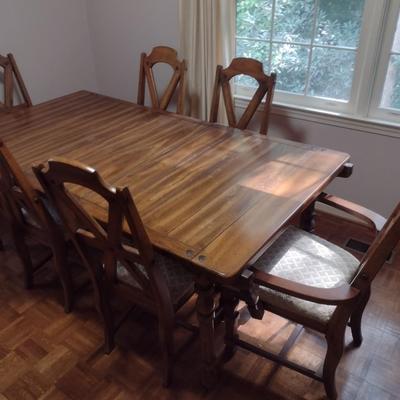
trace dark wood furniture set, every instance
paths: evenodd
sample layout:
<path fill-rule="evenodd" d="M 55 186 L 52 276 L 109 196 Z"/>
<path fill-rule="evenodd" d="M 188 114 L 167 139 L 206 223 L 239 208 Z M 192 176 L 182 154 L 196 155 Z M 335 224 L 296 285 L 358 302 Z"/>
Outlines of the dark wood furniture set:
<path fill-rule="evenodd" d="M 388 221 L 361 207 L 322 193 L 334 177 L 346 175 L 347 154 L 290 141 L 265 137 L 276 76 L 267 77 L 262 71 L 262 65 L 252 60 L 235 59 L 227 69 L 218 66 L 211 121 L 216 120 L 221 86 L 225 102 L 230 128 L 164 111 L 178 87 L 178 113 L 183 112 L 185 62 L 177 60 L 177 52 L 165 47 L 157 47 L 147 56 L 142 54 L 139 85 L 138 103 L 144 103 L 145 81 L 149 87 L 153 109 L 83 91 L 19 111 L 17 117 L 10 112 L 0 116 L 0 136 L 10 150 L 2 143 L 0 149 L 2 193 L 17 222 L 15 230 L 27 237 L 33 233 L 51 250 L 64 291 L 66 312 L 71 308 L 73 290 L 65 255 L 67 245 L 72 244 L 89 274 L 95 291 L 96 305 L 104 324 L 106 353 L 113 349 L 116 326 L 112 304 L 117 298 L 124 297 L 155 315 L 158 321 L 164 361 L 164 383 L 170 383 L 173 355 L 173 329 L 176 324 L 175 312 L 196 292 L 202 364 L 202 382 L 210 388 L 216 382 L 219 362 L 232 356 L 236 346 L 244 347 L 324 382 L 329 398 L 336 398 L 334 379 L 335 371 L 343 350 L 343 335 L 349 321 L 356 346 L 361 344 L 361 317 L 369 297 L 371 282 L 400 237 L 399 206 Z M 260 319 L 265 309 L 325 334 L 328 348 L 322 376 L 246 343 L 238 337 L 236 330 L 237 305 L 239 300 L 245 301 L 252 316 Z M 361 264 L 344 250 L 307 232 L 289 225 L 294 218 L 312 207 L 317 200 L 363 218 L 380 232 Z M 229 80 L 239 73 L 249 74 L 259 82 L 259 88 L 238 124 L 234 118 Z M 160 61 L 173 66 L 174 74 L 160 101 L 151 68 Z M 226 331 L 224 352 L 218 352 L 214 342 L 216 293 L 220 292 Z M 265 94 L 267 98 L 259 135 L 245 130 Z M 27 287 L 32 281 L 33 267 L 23 243 L 18 251 L 25 268 Z M 311 254 L 302 255 L 303 264 L 291 263 L 291 257 L 310 246 Z M 303 214 L 303 221 L 311 227 L 312 212 Z M 332 276 L 327 282 L 318 273 Z M 314 263 L 319 254 L 320 263 Z"/>

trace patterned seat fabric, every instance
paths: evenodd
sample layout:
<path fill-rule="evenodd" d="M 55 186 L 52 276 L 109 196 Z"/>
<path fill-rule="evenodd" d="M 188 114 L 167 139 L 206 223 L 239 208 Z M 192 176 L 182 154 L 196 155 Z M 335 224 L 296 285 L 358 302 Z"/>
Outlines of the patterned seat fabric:
<path fill-rule="evenodd" d="M 194 275 L 189 271 L 176 259 L 167 255 L 155 253 L 154 262 L 155 267 L 160 269 L 165 279 L 170 292 L 172 302 L 175 306 L 183 296 L 188 293 L 193 293 L 194 289 Z M 126 268 L 120 263 L 118 263 L 117 270 L 117 279 L 124 283 L 132 286 L 139 289 L 141 287 L 132 274 L 128 272 Z M 147 273 L 144 266 L 140 264 L 136 264 L 136 265 L 146 277 Z"/>
<path fill-rule="evenodd" d="M 57 225 L 62 226 L 62 222 L 60 217 L 57 211 L 50 202 L 45 195 L 41 194 L 40 195 L 44 206 L 52 219 Z M 24 208 L 21 208 L 21 212 L 26 222 L 31 225 L 35 227 L 40 229 L 41 227 L 39 223 L 29 212 L 29 211 Z"/>
<path fill-rule="evenodd" d="M 343 283 L 350 283 L 358 270 L 360 263 L 354 256 L 341 248 L 319 237 L 294 227 L 289 227 L 256 262 L 253 266 L 258 269 L 274 275 L 307 285 L 322 288 L 330 288 L 339 286 Z M 281 293 L 277 291 L 259 286 L 260 297 L 265 303 L 299 314 L 304 315 L 320 323 L 326 324 L 332 316 L 336 306 L 318 304 Z"/>

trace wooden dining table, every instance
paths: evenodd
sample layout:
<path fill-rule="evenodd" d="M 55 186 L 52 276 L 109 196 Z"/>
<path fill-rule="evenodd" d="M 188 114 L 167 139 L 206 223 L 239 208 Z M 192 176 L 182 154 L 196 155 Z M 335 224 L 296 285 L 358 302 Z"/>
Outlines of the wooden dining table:
<path fill-rule="evenodd" d="M 231 284 L 245 269 L 249 262 L 268 246 L 291 219 L 308 208 L 332 180 L 339 175 L 349 158 L 348 154 L 319 147 L 260 135 L 169 113 L 154 110 L 128 102 L 85 91 L 81 91 L 28 108 L 0 114 L 0 137 L 7 145 L 33 183 L 37 186 L 31 168 L 32 164 L 44 162 L 55 156 L 78 160 L 97 169 L 109 184 L 130 189 L 153 246 L 181 258 L 196 273 L 197 311 L 200 329 L 202 368 L 202 382 L 209 387 L 215 380 L 218 356 L 214 341 L 215 285 Z M 79 195 L 95 218 L 105 219 L 105 209 L 98 199 L 86 192 Z"/>

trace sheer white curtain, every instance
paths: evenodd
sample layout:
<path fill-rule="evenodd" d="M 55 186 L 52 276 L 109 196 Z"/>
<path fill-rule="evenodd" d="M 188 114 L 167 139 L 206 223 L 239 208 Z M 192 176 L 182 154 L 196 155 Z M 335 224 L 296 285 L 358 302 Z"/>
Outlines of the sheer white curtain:
<path fill-rule="evenodd" d="M 235 5 L 235 0 L 179 0 L 180 35 L 181 45 L 181 56 L 186 59 L 188 67 L 188 82 L 190 110 L 190 115 L 208 121 L 216 68 L 218 64 L 225 66 L 229 65 L 234 53 Z"/>

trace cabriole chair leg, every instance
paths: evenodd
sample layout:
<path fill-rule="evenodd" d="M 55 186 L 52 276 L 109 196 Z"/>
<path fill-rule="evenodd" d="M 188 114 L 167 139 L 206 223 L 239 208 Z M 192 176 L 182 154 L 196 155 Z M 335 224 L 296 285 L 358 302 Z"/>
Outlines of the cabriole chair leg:
<path fill-rule="evenodd" d="M 357 309 L 353 313 L 350 318 L 350 325 L 352 333 L 353 339 L 353 343 L 355 347 L 360 347 L 362 343 L 363 339 L 361 326 L 363 313 L 370 297 L 371 291 L 370 288 L 366 293 L 366 295 L 361 299 Z"/>
<path fill-rule="evenodd" d="M 349 317 L 349 313 L 343 312 L 337 320 L 333 323 L 326 334 L 327 350 L 323 368 L 323 381 L 326 392 L 329 399 L 333 400 L 337 399 L 337 393 L 335 380 L 336 370 L 344 351 L 344 347 L 345 333 Z"/>

